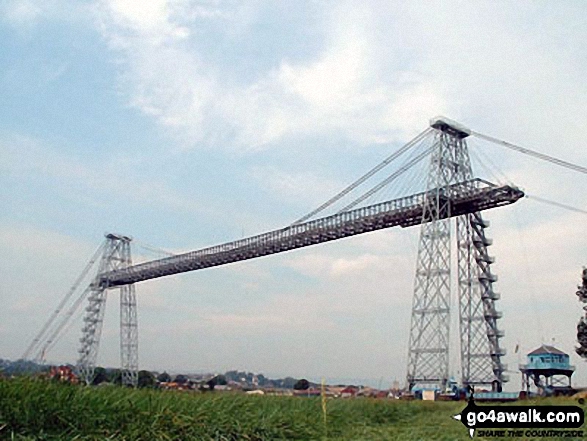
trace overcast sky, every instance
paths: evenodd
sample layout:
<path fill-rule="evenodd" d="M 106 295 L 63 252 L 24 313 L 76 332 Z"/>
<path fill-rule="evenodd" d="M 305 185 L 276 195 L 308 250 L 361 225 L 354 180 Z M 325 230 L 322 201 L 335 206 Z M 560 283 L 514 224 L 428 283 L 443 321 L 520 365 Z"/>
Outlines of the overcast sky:
<path fill-rule="evenodd" d="M 0 0 L 0 358 L 18 359 L 108 232 L 119 232 L 172 252 L 199 248 L 284 226 L 313 209 L 427 127 L 429 118 L 442 113 L 480 132 L 587 166 L 587 81 L 587 5 L 582 1 L 264 1 Z M 138 284 L 141 368 L 198 372 L 242 369 L 277 376 L 381 381 L 404 380 L 418 228 L 387 230 L 274 256 Z M 571 354 L 579 382 L 587 386 L 587 366 L 574 355 L 576 324 L 582 312 L 575 294 L 582 266 L 587 264 L 587 216 L 525 199 L 515 205 L 488 212 L 498 285 L 509 368 L 516 371 L 526 352 L 548 342 Z M 507 178 L 534 195 L 587 209 L 587 177 L 476 140 L 469 146 Z M 119 365 L 117 292 L 110 293 L 98 364 Z M 58 362 L 76 362 L 80 319 L 47 357 Z M 519 386 L 519 375 L 513 373 L 512 387 Z"/>

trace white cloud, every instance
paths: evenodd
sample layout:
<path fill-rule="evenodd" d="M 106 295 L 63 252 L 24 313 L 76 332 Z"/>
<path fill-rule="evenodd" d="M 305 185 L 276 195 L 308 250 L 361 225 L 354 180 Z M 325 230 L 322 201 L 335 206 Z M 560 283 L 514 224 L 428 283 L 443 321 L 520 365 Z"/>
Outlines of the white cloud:
<path fill-rule="evenodd" d="M 297 256 L 293 256 L 288 259 L 287 265 L 304 275 L 319 278 L 327 278 L 328 280 L 345 279 L 351 279 L 356 277 L 367 278 L 377 273 L 382 273 L 391 265 L 392 259 L 390 256 L 370 254 L 370 253 L 355 255 L 347 257 L 333 257 L 331 251 L 330 254 L 326 248 L 320 251 L 312 253 L 307 253 Z"/>
<path fill-rule="evenodd" d="M 62 24 L 66 23 L 78 25 L 82 23 L 90 24 L 89 16 L 91 7 L 85 2 L 81 2 L 74 0 L 4 0 L 0 5 L 0 20 L 8 25 L 22 37 L 31 38 L 37 29 L 39 24 L 52 20 L 56 20 Z"/>
<path fill-rule="evenodd" d="M 512 136 L 532 143 L 554 142 L 555 134 L 540 128 L 555 123 L 575 142 L 586 136 L 575 117 L 583 106 L 587 90 L 581 75 L 585 66 L 579 45 L 567 45 L 568 40 L 579 43 L 584 32 L 579 27 L 560 35 L 560 23 L 550 19 L 547 12 L 531 6 L 495 8 L 489 4 L 434 4 L 412 2 L 403 5 L 372 2 L 359 6 L 351 1 L 325 5 L 320 9 L 321 49 L 305 59 L 292 58 L 286 50 L 267 66 L 252 65 L 254 76 L 239 78 L 238 61 L 222 51 L 204 54 L 216 39 L 236 50 L 239 38 L 254 35 L 265 20 L 281 18 L 263 16 L 261 3 L 248 7 L 245 13 L 235 5 L 184 1 L 158 1 L 144 9 L 129 1 L 114 0 L 101 3 L 102 32 L 122 56 L 123 78 L 132 104 L 155 119 L 189 146 L 202 145 L 221 147 L 257 148 L 276 143 L 284 137 L 317 134 L 342 137 L 364 143 L 405 139 L 422 129 L 430 116 L 445 113 L 469 123 L 489 121 L 494 130 L 507 130 Z M 578 12 L 571 4 L 557 11 L 560 16 L 571 17 Z M 303 40 L 290 43 L 299 45 L 310 44 Z"/>
<path fill-rule="evenodd" d="M 198 33 L 203 20 L 222 20 L 225 28 L 231 29 L 239 19 L 230 14 L 214 13 L 218 8 L 212 7 L 209 14 L 197 13 L 203 7 L 193 2 L 181 2 L 183 15 L 168 13 L 175 2 L 158 2 L 144 13 L 122 1 L 113 1 L 102 4 L 103 34 L 122 55 L 125 70 L 124 83 L 130 90 L 129 98 L 133 105 L 150 115 L 190 145 L 213 145 L 230 144 L 248 148 L 260 147 L 294 134 L 338 133 L 361 142 L 387 141 L 408 136 L 422 127 L 421 114 L 439 114 L 446 108 L 442 97 L 426 79 L 409 70 L 403 72 L 399 79 L 383 77 L 382 66 L 389 64 L 374 45 L 370 22 L 372 13 L 367 7 L 349 11 L 347 6 L 334 8 L 332 15 L 323 23 L 326 27 L 326 48 L 315 58 L 294 62 L 284 54 L 277 66 L 256 72 L 255 80 L 244 83 L 229 81 L 232 72 L 220 71 L 213 61 L 206 61 L 196 47 L 210 45 L 205 39 L 215 38 L 213 34 Z M 195 36 L 194 44 L 189 45 L 168 36 L 178 34 Z M 364 21 L 356 20 L 357 13 Z"/>
<path fill-rule="evenodd" d="M 169 13 L 168 2 L 165 0 L 154 0 L 147 3 L 143 3 L 132 0 L 116 0 L 108 3 L 113 12 L 113 16 L 121 26 L 129 28 L 138 31 L 144 31 L 149 32 L 158 30 L 167 24 Z"/>
<path fill-rule="evenodd" d="M 14 0 L 5 2 L 1 9 L 5 20 L 19 30 L 25 30 L 34 26 L 37 22 L 42 12 L 42 10 L 35 0 Z"/>

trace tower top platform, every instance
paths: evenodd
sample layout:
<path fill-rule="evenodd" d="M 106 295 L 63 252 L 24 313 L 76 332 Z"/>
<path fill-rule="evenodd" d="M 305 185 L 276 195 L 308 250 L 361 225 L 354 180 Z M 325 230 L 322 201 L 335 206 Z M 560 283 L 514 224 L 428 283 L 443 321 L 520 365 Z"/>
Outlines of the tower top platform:
<path fill-rule="evenodd" d="M 438 116 L 430 119 L 430 126 L 435 129 L 445 132 L 460 139 L 466 138 L 471 135 L 471 130 L 457 122 L 443 116 Z"/>

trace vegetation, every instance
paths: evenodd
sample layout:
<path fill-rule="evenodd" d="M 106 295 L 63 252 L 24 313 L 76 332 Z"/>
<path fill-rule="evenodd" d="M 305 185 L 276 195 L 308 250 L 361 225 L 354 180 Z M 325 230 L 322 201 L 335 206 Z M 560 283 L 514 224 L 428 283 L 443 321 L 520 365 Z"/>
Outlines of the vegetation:
<path fill-rule="evenodd" d="M 0 439 L 87 440 L 277 440 L 281 439 L 304 440 L 469 440 L 465 428 L 450 417 L 463 409 L 464 402 L 408 402 L 393 400 L 350 399 L 328 400 L 326 425 L 323 418 L 321 399 L 268 396 L 251 396 L 233 393 L 184 393 L 145 389 L 136 390 L 110 385 L 90 387 L 26 378 L 0 379 Z"/>
<path fill-rule="evenodd" d="M 170 375 L 166 372 L 162 372 L 164 373 L 159 374 L 157 378 L 157 381 L 160 382 L 170 382 L 172 379 Z"/>
<path fill-rule="evenodd" d="M 270 379 L 261 374 L 257 374 L 250 372 L 233 370 L 225 372 L 224 376 L 227 382 L 233 381 L 238 383 L 266 387 L 292 389 L 295 384 L 298 380 L 294 378 L 290 377 L 279 379 Z"/>
<path fill-rule="evenodd" d="M 29 360 L 22 360 L 12 361 L 4 359 L 0 359 L 0 374 L 7 375 L 18 375 L 27 374 L 29 375 L 48 371 L 49 367 L 34 362 Z"/>
<path fill-rule="evenodd" d="M 310 387 L 310 383 L 305 379 L 301 379 L 297 381 L 293 388 L 295 390 L 308 390 Z"/>

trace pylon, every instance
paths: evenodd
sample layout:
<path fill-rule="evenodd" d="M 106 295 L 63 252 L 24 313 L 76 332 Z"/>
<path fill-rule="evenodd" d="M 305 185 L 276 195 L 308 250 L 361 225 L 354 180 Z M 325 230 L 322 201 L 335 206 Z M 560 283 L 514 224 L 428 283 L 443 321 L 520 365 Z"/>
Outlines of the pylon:
<path fill-rule="evenodd" d="M 466 140 L 470 133 L 467 129 L 445 118 L 436 118 L 431 121 L 431 127 L 435 129 L 427 187 L 429 194 L 424 208 L 423 219 L 432 219 L 427 223 L 423 223 L 421 228 L 414 288 L 408 357 L 407 382 L 411 390 L 415 385 L 444 388 L 449 378 L 450 321 L 451 313 L 451 224 L 450 215 L 452 191 L 467 191 L 467 186 L 450 187 L 454 184 L 471 181 L 472 172 Z M 486 223 L 478 212 L 456 217 L 459 310 L 462 384 L 490 384 L 496 390 L 501 390 L 501 384 L 508 379 L 503 375 L 505 367 L 501 361 L 504 352 L 499 346 L 499 340 L 504 334 L 497 329 L 497 319 L 501 316 L 495 309 L 495 302 L 499 297 L 493 290 L 493 284 L 496 280 L 489 267 L 494 260 L 487 254 L 487 247 L 492 243 L 485 235 Z"/>
<path fill-rule="evenodd" d="M 110 271 L 126 268 L 132 264 L 130 244 L 130 237 L 111 234 L 107 234 L 104 250 L 96 276 L 91 284 L 81 337 L 77 370 L 81 378 L 89 385 L 93 381 L 104 316 L 107 294 L 109 287 L 102 282 L 101 275 Z M 122 384 L 136 386 L 138 378 L 138 339 L 136 298 L 134 284 L 120 286 L 120 331 Z"/>

